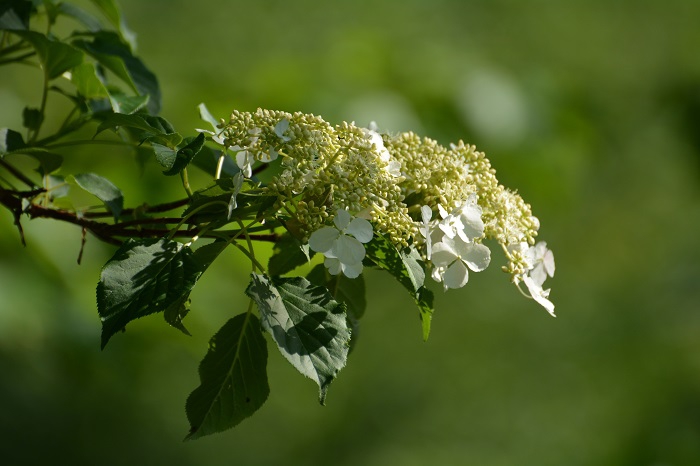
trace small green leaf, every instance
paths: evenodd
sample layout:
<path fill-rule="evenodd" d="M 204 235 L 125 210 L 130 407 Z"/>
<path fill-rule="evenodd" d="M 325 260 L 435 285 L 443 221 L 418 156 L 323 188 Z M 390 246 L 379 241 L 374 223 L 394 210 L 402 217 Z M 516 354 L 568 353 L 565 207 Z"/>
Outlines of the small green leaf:
<path fill-rule="evenodd" d="M 19 132 L 12 130 L 8 128 L 0 128 L 0 156 L 25 147 L 26 145 L 21 134 Z"/>
<path fill-rule="evenodd" d="M 251 312 L 231 318 L 210 340 L 208 352 L 199 366 L 200 384 L 189 396 L 186 403 L 186 411 L 191 427 L 186 441 L 230 429 L 257 411 L 265 402 L 269 394 L 269 388 L 266 369 L 267 361 L 267 348 L 265 340 L 260 329 L 260 322 Z"/>
<path fill-rule="evenodd" d="M 105 86 L 97 74 L 94 63 L 83 63 L 73 68 L 71 80 L 80 94 L 87 99 L 96 99 L 109 97 L 109 93 Z"/>
<path fill-rule="evenodd" d="M 29 22 L 31 13 L 33 6 L 32 2 L 28 0 L 12 0 L 0 2 L 0 30 L 25 30 L 29 28 Z"/>
<path fill-rule="evenodd" d="M 167 176 L 177 175 L 189 164 L 192 159 L 201 149 L 205 141 L 205 135 L 201 133 L 193 139 L 188 140 L 185 146 L 177 150 L 173 150 L 165 146 L 156 143 L 152 143 L 156 156 L 157 161 L 167 169 L 162 173 Z"/>
<path fill-rule="evenodd" d="M 141 95 L 150 95 L 148 110 L 155 115 L 160 111 L 161 99 L 161 93 L 156 76 L 144 64 L 140 59 L 133 55 L 132 50 L 116 33 L 109 31 L 100 31 L 95 33 L 89 33 L 94 39 L 90 42 L 80 39 L 73 41 L 74 46 L 85 51 L 98 61 L 102 66 L 111 71 L 127 84 L 136 92 Z"/>
<path fill-rule="evenodd" d="M 366 249 L 365 265 L 378 267 L 387 271 L 399 281 L 409 292 L 418 306 L 421 320 L 424 340 L 428 340 L 433 311 L 433 293 L 423 285 L 425 278 L 425 273 L 420 261 L 420 256 L 414 248 L 409 248 L 399 252 L 388 239 L 381 235 L 375 234 L 372 240 L 365 245 Z"/>
<path fill-rule="evenodd" d="M 84 174 L 78 174 L 73 177 L 77 185 L 86 191 L 92 194 L 102 201 L 114 216 L 115 220 L 118 219 L 123 208 L 123 195 L 120 189 L 107 179 L 93 173 L 86 173 Z"/>
<path fill-rule="evenodd" d="M 136 34 L 129 29 L 123 16 L 117 4 L 114 0 L 91 0 L 103 13 L 110 23 L 118 29 L 120 35 L 129 46 L 131 50 L 136 50 Z"/>
<path fill-rule="evenodd" d="M 135 113 L 145 108 L 150 98 L 150 95 L 136 96 L 128 96 L 119 92 L 110 92 L 109 99 L 112 109 L 115 113 L 130 114 Z"/>
<path fill-rule="evenodd" d="M 62 15 L 71 17 L 77 20 L 87 27 L 89 31 L 96 32 L 102 29 L 102 26 L 99 20 L 91 14 L 81 8 L 69 3 L 65 3 L 61 2 L 56 5 L 56 12 Z"/>
<path fill-rule="evenodd" d="M 40 165 L 40 169 L 38 171 L 43 175 L 49 174 L 60 168 L 63 162 L 63 156 L 37 148 L 25 148 L 22 152 L 38 161 Z"/>
<path fill-rule="evenodd" d="M 96 135 L 106 130 L 110 129 L 115 131 L 119 128 L 123 128 L 132 129 L 135 138 L 141 141 L 147 141 L 152 142 L 170 147 L 176 147 L 182 140 L 182 136 L 174 132 L 165 132 L 166 129 L 172 129 L 171 125 L 163 125 L 163 119 L 155 118 L 140 114 L 107 113 L 109 114 L 99 116 L 103 119 L 97 129 Z"/>
<path fill-rule="evenodd" d="M 12 33 L 17 35 L 31 44 L 37 51 L 41 63 L 45 73 L 49 79 L 53 79 L 59 76 L 83 62 L 84 57 L 84 53 L 72 46 L 65 43 L 52 40 L 43 34 L 33 31 L 26 30 L 26 31 L 13 30 Z"/>
<path fill-rule="evenodd" d="M 283 275 L 290 272 L 296 268 L 309 262 L 311 256 L 309 249 L 308 244 L 304 245 L 290 234 L 284 234 L 274 245 L 273 250 L 273 254 L 270 258 L 268 264 L 268 273 L 272 276 Z"/>
<path fill-rule="evenodd" d="M 307 280 L 301 277 L 288 278 L 276 277 L 271 280 L 264 275 L 252 274 L 251 282 L 246 290 L 246 294 L 254 300 L 259 307 L 263 328 L 268 331 L 277 344 L 282 354 L 299 372 L 315 381 L 319 387 L 319 401 L 324 404 L 329 385 L 346 363 L 350 339 L 350 331 L 347 326 L 345 305 L 335 301 L 325 288 L 313 285 Z"/>
<path fill-rule="evenodd" d="M 43 122 L 43 115 L 39 109 L 24 107 L 22 116 L 23 122 L 23 126 L 31 130 L 36 130 L 40 128 Z"/>

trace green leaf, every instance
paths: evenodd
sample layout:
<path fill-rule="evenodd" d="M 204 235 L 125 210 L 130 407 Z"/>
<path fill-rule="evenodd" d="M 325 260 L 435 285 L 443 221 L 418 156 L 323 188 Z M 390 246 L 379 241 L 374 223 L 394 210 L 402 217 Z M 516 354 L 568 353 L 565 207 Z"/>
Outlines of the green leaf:
<path fill-rule="evenodd" d="M 195 270 L 199 272 L 194 281 L 189 281 L 186 283 L 194 285 L 198 279 L 206 270 L 209 266 L 228 245 L 225 241 L 218 241 L 198 248 L 192 255 L 192 259 L 196 264 Z M 175 301 L 164 310 L 164 318 L 167 323 L 187 335 L 191 335 L 182 322 L 189 311 L 189 295 L 192 287 L 185 289 L 180 299 Z"/>
<path fill-rule="evenodd" d="M 363 274 L 353 279 L 348 278 L 341 274 L 337 275 L 330 275 L 323 264 L 318 264 L 309 273 L 306 278 L 315 285 L 327 288 L 334 299 L 346 304 L 348 313 L 358 320 L 363 317 L 367 306 L 366 297 L 366 291 Z"/>
<path fill-rule="evenodd" d="M 307 280 L 301 277 L 288 278 L 278 277 L 271 279 L 263 275 L 253 274 L 251 282 L 246 290 L 246 294 L 254 300 L 259 307 L 263 328 L 269 332 L 283 355 L 299 372 L 315 381 L 319 387 L 319 401 L 324 404 L 329 385 L 346 363 L 350 339 L 350 331 L 347 326 L 345 305 L 335 301 L 325 288 L 313 285 Z"/>
<path fill-rule="evenodd" d="M 131 50 L 136 50 L 136 34 L 129 29 L 123 16 L 116 2 L 112 0 L 91 0 L 103 13 L 113 26 L 114 25 L 118 30 L 120 35 L 129 46 Z"/>
<path fill-rule="evenodd" d="M 71 80 L 76 87 L 80 95 L 88 99 L 96 99 L 109 97 L 109 93 L 105 86 L 99 77 L 93 63 L 83 63 L 73 68 Z"/>
<path fill-rule="evenodd" d="M 189 215 L 196 210 L 198 211 L 191 217 L 194 222 L 204 222 L 219 221 L 222 225 L 230 222 L 232 217 L 231 212 L 235 213 L 237 218 L 241 218 L 247 215 L 265 211 L 273 205 L 278 197 L 270 195 L 264 195 L 259 192 L 245 191 L 241 190 L 236 196 L 237 206 L 233 211 L 229 211 L 232 197 L 237 192 L 234 178 L 222 178 L 215 181 L 213 185 L 195 192 L 191 198 L 188 206 L 182 216 Z M 270 221 L 260 229 L 270 229 L 275 225 Z M 249 232 L 256 231 L 250 228 Z"/>
<path fill-rule="evenodd" d="M 61 75 L 67 71 L 82 63 L 84 58 L 84 53 L 72 46 L 65 43 L 52 40 L 43 34 L 33 31 L 25 30 L 27 31 L 13 30 L 12 33 L 17 35 L 31 44 L 37 51 L 43 69 L 48 79 L 53 79 Z"/>
<path fill-rule="evenodd" d="M 43 120 L 43 115 L 39 109 L 25 107 L 22 114 L 23 126 L 31 130 L 36 130 L 40 128 L 42 124 Z"/>
<path fill-rule="evenodd" d="M 218 162 L 221 155 L 221 150 L 215 150 L 205 145 L 199 153 L 194 158 L 191 163 L 202 170 L 209 175 L 214 176 L 216 172 Z M 225 156 L 221 172 L 221 176 L 228 176 L 230 177 L 241 171 L 231 157 Z"/>
<path fill-rule="evenodd" d="M 128 128 L 133 129 L 135 138 L 143 142 L 147 141 L 171 147 L 176 147 L 182 140 L 182 136 L 174 132 L 166 132 L 167 129 L 172 129 L 172 126 L 163 123 L 164 119 L 155 118 L 140 114 L 107 113 L 109 114 L 99 116 L 104 119 L 100 124 L 97 129 L 96 135 L 106 130 L 110 129 L 115 131 L 119 128 Z"/>
<path fill-rule="evenodd" d="M 110 92 L 109 99 L 112 109 L 115 113 L 132 114 L 144 109 L 150 99 L 150 95 L 138 96 L 128 96 L 120 92 Z"/>
<path fill-rule="evenodd" d="M 19 132 L 12 130 L 8 128 L 0 128 L 0 156 L 25 147 L 26 145 L 21 134 Z"/>
<path fill-rule="evenodd" d="M 62 15 L 71 17 L 77 20 L 87 27 L 92 32 L 96 32 L 102 29 L 102 26 L 99 20 L 91 14 L 81 8 L 69 3 L 59 3 L 56 5 L 56 13 Z"/>
<path fill-rule="evenodd" d="M 11 0 L 0 3 L 0 30 L 25 30 L 29 28 L 29 22 L 31 13 L 33 6 L 32 2 L 28 0 Z"/>
<path fill-rule="evenodd" d="M 397 250 L 389 240 L 381 235 L 375 234 L 372 240 L 365 245 L 366 251 L 365 265 L 378 267 L 387 271 L 399 281 L 409 292 L 418 306 L 422 325 L 423 339 L 427 341 L 429 336 L 433 310 L 433 293 L 424 286 L 425 274 L 419 253 L 412 247 L 401 251 Z"/>
<path fill-rule="evenodd" d="M 177 175 L 189 164 L 192 159 L 201 149 L 205 141 L 205 137 L 202 132 L 196 137 L 188 140 L 186 145 L 178 150 L 174 150 L 162 145 L 156 143 L 152 143 L 156 156 L 157 161 L 167 169 L 162 173 L 168 176 Z"/>
<path fill-rule="evenodd" d="M 273 250 L 273 254 L 270 258 L 268 264 L 268 271 L 271 276 L 283 275 L 304 264 L 308 263 L 311 257 L 308 244 L 303 244 L 290 234 L 284 234 L 274 245 Z"/>
<path fill-rule="evenodd" d="M 97 290 L 98 311 L 102 321 L 102 349 L 116 332 L 123 330 L 128 323 L 134 320 L 184 303 L 197 281 L 208 265 L 200 256 L 194 256 L 190 248 L 184 247 L 181 243 L 168 239 L 128 239 L 116 252 L 103 268 Z M 223 246 L 211 247 L 215 249 Z"/>
<path fill-rule="evenodd" d="M 107 69 L 111 71 L 126 83 L 136 92 L 141 95 L 150 95 L 148 110 L 155 115 L 160 111 L 161 99 L 161 94 L 157 78 L 144 64 L 140 59 L 133 55 L 131 49 L 115 32 L 101 31 L 88 34 L 93 37 L 92 43 L 81 39 L 73 41 L 73 45 L 85 51 L 93 57 Z"/>
<path fill-rule="evenodd" d="M 73 177 L 77 185 L 86 191 L 92 194 L 102 201 L 114 216 L 115 220 L 118 219 L 123 208 L 123 195 L 120 189 L 107 179 L 93 173 L 76 174 Z"/>
<path fill-rule="evenodd" d="M 43 175 L 49 174 L 60 168 L 63 162 L 63 156 L 38 148 L 26 148 L 21 152 L 38 161 L 40 165 L 40 169 L 39 172 Z"/>
<path fill-rule="evenodd" d="M 186 440 L 194 439 L 230 429 L 257 411 L 265 402 L 269 394 L 269 388 L 266 369 L 267 361 L 267 345 L 260 328 L 260 322 L 251 312 L 231 318 L 210 340 L 209 349 L 199 367 L 200 384 L 189 396 L 186 403 L 186 411 L 191 428 Z"/>

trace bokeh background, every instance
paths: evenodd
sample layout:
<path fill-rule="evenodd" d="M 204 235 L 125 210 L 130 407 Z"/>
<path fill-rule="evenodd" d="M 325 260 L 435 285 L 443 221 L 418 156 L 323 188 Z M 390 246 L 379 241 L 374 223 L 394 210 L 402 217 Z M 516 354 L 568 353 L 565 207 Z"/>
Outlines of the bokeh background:
<path fill-rule="evenodd" d="M 369 304 L 354 353 L 329 392 L 327 406 L 319 407 L 315 385 L 297 374 L 272 346 L 269 361 L 271 396 L 258 414 L 227 433 L 183 444 L 188 427 L 183 407 L 187 394 L 198 385 L 197 368 L 210 336 L 230 317 L 245 310 L 247 273 L 233 253 L 214 265 L 195 289 L 188 326 L 195 336 L 185 337 L 154 316 L 133 323 L 101 353 L 94 290 L 101 266 L 115 250 L 90 239 L 81 267 L 76 264 L 81 234 L 75 227 L 39 220 L 24 223 L 29 246 L 22 248 L 8 212 L 0 211 L 0 464 L 342 465 L 700 465 L 700 137 L 700 1 L 494 1 L 406 0 L 306 1 L 121 0 L 128 23 L 138 35 L 139 54 L 159 77 L 165 98 L 162 114 L 187 135 L 200 125 L 195 107 L 203 101 L 216 116 L 261 107 L 321 114 L 328 121 L 376 122 L 384 131 L 412 130 L 446 143 L 463 139 L 487 153 L 504 185 L 518 189 L 542 222 L 541 237 L 554 250 L 558 271 L 550 283 L 557 319 L 519 294 L 499 268 L 505 260 L 497 253 L 489 270 L 472 276 L 466 288 L 438 295 L 431 339 L 424 344 L 413 303 L 385 273 L 367 272 Z M 141 174 L 128 154 L 102 148 L 69 156 L 68 166 L 108 176 L 125 191 L 127 204 L 155 203 L 181 196 L 176 181 L 164 180 L 153 163 Z M 38 99 L 39 76 L 22 71 L 3 72 L 0 76 L 0 126 L 17 127 L 22 107 Z"/>

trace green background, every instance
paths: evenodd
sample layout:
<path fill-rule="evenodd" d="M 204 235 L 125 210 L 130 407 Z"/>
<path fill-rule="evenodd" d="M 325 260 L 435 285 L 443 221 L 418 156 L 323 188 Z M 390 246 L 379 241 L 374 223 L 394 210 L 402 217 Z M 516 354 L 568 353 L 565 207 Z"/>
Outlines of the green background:
<path fill-rule="evenodd" d="M 348 365 L 329 389 L 327 406 L 319 407 L 314 383 L 302 377 L 270 346 L 270 399 L 256 415 L 227 433 L 186 443 L 185 397 L 198 385 L 197 369 L 210 337 L 228 318 L 246 310 L 247 265 L 232 251 L 212 267 L 193 291 L 193 310 L 187 319 L 192 339 L 166 326 L 157 315 L 133 323 L 101 353 L 94 291 L 101 266 L 115 250 L 89 238 L 82 266 L 76 265 L 81 232 L 75 227 L 45 220 L 24 221 L 29 246 L 22 249 L 9 212 L 0 211 L 0 464 L 345 465 L 700 465 L 700 148 L 700 2 L 690 1 L 331 1 L 121 1 L 129 26 L 138 34 L 139 54 L 160 79 L 164 98 L 162 114 L 187 136 L 202 126 L 195 107 L 204 101 L 215 116 L 261 107 L 320 114 L 329 122 L 375 120 L 384 131 L 412 130 L 446 143 L 463 139 L 487 153 L 504 185 L 518 190 L 542 221 L 541 236 L 555 252 L 558 273 L 550 282 L 558 318 L 521 296 L 499 269 L 505 261 L 496 249 L 490 270 L 472 276 L 464 289 L 438 294 L 431 338 L 424 344 L 416 310 L 399 285 L 380 272 L 367 271 L 369 306 Z M 154 162 L 141 174 L 129 154 L 101 147 L 66 154 L 67 168 L 105 175 L 124 190 L 127 206 L 182 197 L 177 181 L 159 176 Z M 39 103 L 40 73 L 22 68 L 0 72 L 0 126 L 19 127 L 22 107 Z M 195 175 L 193 183 L 203 186 L 207 179 Z"/>

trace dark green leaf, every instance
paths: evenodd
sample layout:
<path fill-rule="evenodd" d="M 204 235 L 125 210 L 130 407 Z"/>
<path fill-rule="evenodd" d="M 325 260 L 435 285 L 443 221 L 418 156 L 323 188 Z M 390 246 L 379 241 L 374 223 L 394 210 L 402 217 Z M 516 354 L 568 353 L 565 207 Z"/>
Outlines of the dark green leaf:
<path fill-rule="evenodd" d="M 0 2 L 0 30 L 28 30 L 30 17 L 33 6 L 32 2 L 28 0 L 12 0 Z"/>
<path fill-rule="evenodd" d="M 277 277 L 271 280 L 264 275 L 252 274 L 251 282 L 246 290 L 246 294 L 254 300 L 259 308 L 263 327 L 270 333 L 284 357 L 301 373 L 315 381 L 319 387 L 319 398 L 321 405 L 325 403 L 326 393 L 329 385 L 346 363 L 350 339 L 350 331 L 347 326 L 345 305 L 335 301 L 325 288 L 313 285 L 302 277 L 289 278 Z"/>
<path fill-rule="evenodd" d="M 202 170 L 209 175 L 214 176 L 216 172 L 218 162 L 221 155 L 221 150 L 215 150 L 205 145 L 199 153 L 194 158 L 191 163 Z M 221 172 L 221 176 L 232 176 L 241 171 L 231 157 L 225 156 Z"/>
<path fill-rule="evenodd" d="M 196 264 L 194 271 L 198 274 L 194 281 L 189 281 L 186 283 L 194 285 L 196 281 L 206 270 L 209 266 L 227 246 L 227 242 L 219 241 L 200 247 L 192 254 L 192 258 Z M 189 294 L 191 287 L 184 290 L 180 299 L 175 301 L 169 307 L 164 310 L 164 318 L 168 324 L 188 335 L 191 335 L 182 322 L 189 311 Z"/>
<path fill-rule="evenodd" d="M 323 264 L 317 264 L 307 276 L 308 280 L 315 285 L 327 288 L 331 295 L 337 300 L 346 304 L 348 313 L 352 315 L 355 319 L 359 319 L 363 316 L 366 309 L 366 293 L 363 275 L 353 279 L 347 278 L 341 274 L 337 275 L 330 275 Z"/>
<path fill-rule="evenodd" d="M 109 97 L 109 93 L 101 80 L 98 76 L 95 67 L 94 63 L 82 63 L 74 68 L 72 72 L 72 81 L 79 93 L 81 95 L 87 99 L 96 99 Z"/>
<path fill-rule="evenodd" d="M 200 364 L 199 371 L 201 383 L 189 396 L 186 403 L 186 411 L 191 427 L 190 432 L 186 439 L 193 439 L 226 430 L 235 426 L 258 410 L 265 402 L 269 394 L 269 388 L 266 371 L 267 359 L 267 346 L 261 331 L 259 321 L 251 312 L 231 318 L 210 340 L 208 352 Z"/>
<path fill-rule="evenodd" d="M 33 158 L 39 162 L 40 166 L 39 172 L 43 175 L 51 173 L 60 168 L 63 162 L 63 158 L 61 155 L 38 149 L 30 150 L 26 149 L 22 152 Z"/>
<path fill-rule="evenodd" d="M 133 55 L 129 46 L 114 32 L 102 31 L 90 34 L 93 38 L 92 43 L 81 39 L 72 42 L 75 46 L 87 52 L 106 68 L 114 73 L 141 95 L 150 95 L 148 110 L 155 115 L 160 111 L 161 99 L 161 93 L 156 76 L 145 66 L 141 60 Z"/>
<path fill-rule="evenodd" d="M 125 20 L 121 13 L 117 4 L 114 0 L 91 0 L 103 13 L 113 26 L 117 28 L 121 37 L 129 46 L 131 50 L 136 50 L 136 35 L 128 28 Z"/>
<path fill-rule="evenodd" d="M 271 276 L 283 275 L 302 265 L 308 263 L 311 258 L 308 244 L 304 245 L 290 234 L 284 234 L 274 245 L 273 250 L 273 254 L 270 258 L 268 264 L 268 271 Z"/>
<path fill-rule="evenodd" d="M 193 221 L 200 222 L 220 221 L 222 225 L 228 223 L 232 217 L 229 208 L 232 196 L 236 193 L 236 184 L 233 178 L 223 178 L 215 181 L 212 186 L 195 192 L 191 198 L 188 206 L 183 215 L 189 215 L 196 210 L 198 211 L 192 216 Z M 276 201 L 276 196 L 263 195 L 258 191 L 254 192 L 241 190 L 236 196 L 237 206 L 233 211 L 238 219 L 249 214 L 255 214 L 270 207 Z M 268 229 L 274 226 L 269 221 L 262 229 Z M 251 229 L 249 232 L 255 231 Z"/>
<path fill-rule="evenodd" d="M 19 149 L 25 147 L 25 143 L 22 136 L 19 132 L 12 130 L 8 128 L 0 128 L 0 156 Z"/>
<path fill-rule="evenodd" d="M 204 134 L 200 133 L 196 138 L 188 140 L 185 146 L 177 150 L 173 150 L 160 144 L 152 143 L 156 156 L 157 161 L 166 169 L 163 173 L 167 176 L 177 175 L 189 164 L 192 159 L 201 149 L 205 140 Z"/>
<path fill-rule="evenodd" d="M 414 297 L 414 299 L 419 308 L 421 323 L 422 323 L 423 337 L 424 341 L 428 340 L 430 332 L 432 317 L 434 311 L 433 302 L 434 297 L 432 291 L 423 286 Z"/>
<path fill-rule="evenodd" d="M 84 190 L 92 194 L 102 201 L 114 216 L 115 220 L 118 219 L 123 208 L 123 195 L 120 189 L 107 179 L 93 173 L 87 173 L 74 175 L 75 182 Z"/>
<path fill-rule="evenodd" d="M 53 79 L 59 76 L 83 62 L 84 57 L 84 53 L 72 46 L 62 42 L 51 40 L 43 34 L 33 31 L 18 31 L 16 30 L 12 32 L 28 42 L 36 49 L 46 75 L 49 79 Z"/>
<path fill-rule="evenodd" d="M 147 315 L 164 311 L 176 303 L 183 304 L 206 267 L 194 257 L 192 251 L 178 242 L 162 238 L 160 239 L 128 239 L 119 249 L 103 268 L 97 290 L 98 311 L 102 321 L 102 344 L 103 348 L 115 333 L 124 329 L 129 322 Z"/>
<path fill-rule="evenodd" d="M 23 126 L 31 130 L 36 130 L 40 128 L 43 122 L 43 115 L 39 109 L 24 107 L 22 116 L 23 120 Z"/>
<path fill-rule="evenodd" d="M 133 114 L 129 115 L 120 113 L 110 113 L 100 116 L 104 119 L 97 129 L 96 135 L 105 130 L 111 129 L 116 131 L 119 128 L 128 128 L 133 129 L 135 138 L 141 141 L 148 141 L 171 147 L 176 147 L 182 140 L 182 136 L 177 133 L 165 133 L 163 124 L 161 120 L 149 118 L 149 120 L 145 119 L 143 114 Z M 155 127 L 151 123 L 156 125 Z"/>

